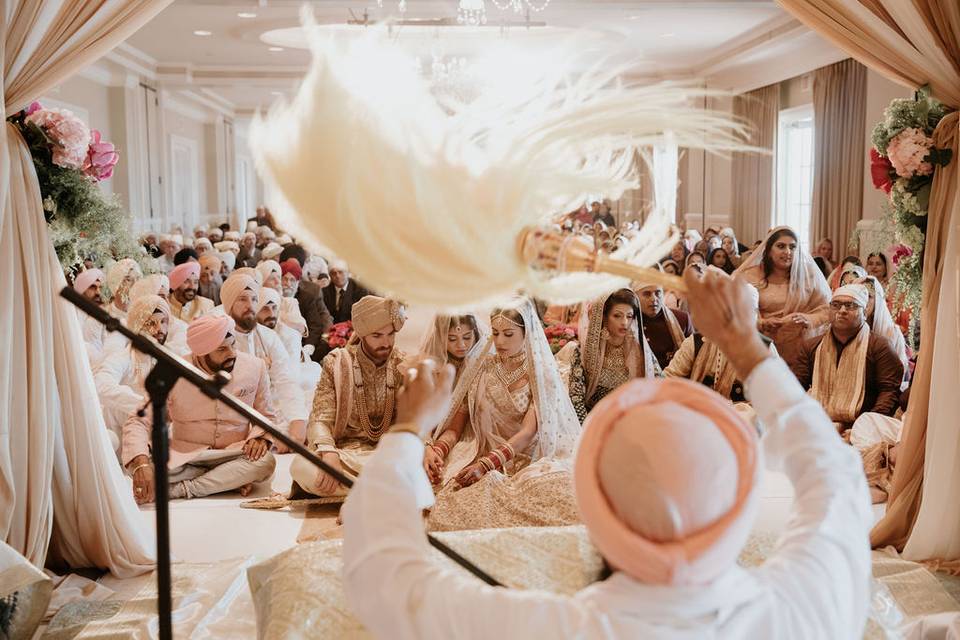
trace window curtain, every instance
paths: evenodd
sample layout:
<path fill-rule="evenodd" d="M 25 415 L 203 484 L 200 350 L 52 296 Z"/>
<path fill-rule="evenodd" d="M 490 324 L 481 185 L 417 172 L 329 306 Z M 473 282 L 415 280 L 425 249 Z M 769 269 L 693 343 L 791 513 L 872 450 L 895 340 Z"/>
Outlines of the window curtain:
<path fill-rule="evenodd" d="M 733 97 L 733 117 L 746 123 L 750 129 L 749 144 L 770 150 L 770 154 L 735 152 L 732 159 L 732 183 L 734 187 L 732 197 L 733 227 L 739 241 L 749 246 L 756 241 L 764 238 L 771 226 L 774 189 L 775 150 L 780 106 L 780 85 L 771 85 Z"/>
<path fill-rule="evenodd" d="M 820 238 L 830 237 L 843 255 L 854 252 L 849 250 L 851 234 L 862 217 L 864 159 L 865 147 L 866 67 L 854 60 L 849 59 L 816 70 L 813 74 L 814 138 L 814 166 L 810 247 Z"/>
<path fill-rule="evenodd" d="M 125 578 L 152 569 L 152 534 L 145 526 L 107 438 L 83 344 L 78 313 L 57 295 L 66 282 L 47 233 L 37 178 L 29 151 L 16 129 L 8 124 L 0 138 L 0 451 L 0 539 L 40 568 L 50 558 L 74 567 L 99 567 Z M 4 0 L 0 26 L 2 36 L 4 117 L 15 112 L 124 41 L 172 0 Z"/>
<path fill-rule="evenodd" d="M 933 138 L 937 147 L 953 149 L 953 161 L 946 167 L 935 168 L 929 207 L 921 316 L 921 346 L 886 513 L 871 533 L 871 543 L 877 547 L 896 545 L 911 560 L 957 560 L 960 556 L 960 472 L 955 461 L 960 459 L 960 429 L 956 428 L 960 407 L 960 363 L 956 357 L 960 330 L 960 267 L 957 262 L 960 249 L 960 136 L 958 132 L 960 97 L 960 2 L 951 0 L 778 0 L 786 10 L 867 66 L 912 89 L 928 84 L 934 96 L 952 110 L 939 124 Z"/>

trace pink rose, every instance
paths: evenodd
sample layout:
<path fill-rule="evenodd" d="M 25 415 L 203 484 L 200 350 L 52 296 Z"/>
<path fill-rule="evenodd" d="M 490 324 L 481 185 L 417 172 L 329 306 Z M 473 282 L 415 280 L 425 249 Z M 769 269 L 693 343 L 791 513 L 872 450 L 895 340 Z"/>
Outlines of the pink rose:
<path fill-rule="evenodd" d="M 43 109 L 42 105 L 38 102 L 34 101 L 28 107 L 25 112 L 27 116 L 31 115 L 37 111 Z"/>
<path fill-rule="evenodd" d="M 929 175 L 934 171 L 931 163 L 925 161 L 933 145 L 933 140 L 918 128 L 906 128 L 890 140 L 887 149 L 887 155 L 897 175 L 907 178 L 917 175 Z"/>
<path fill-rule="evenodd" d="M 25 121 L 35 125 L 42 130 L 52 145 L 53 164 L 66 168 L 81 169 L 86 159 L 90 140 L 90 132 L 86 125 L 70 111 L 57 109 L 40 109 L 27 116 Z"/>
<path fill-rule="evenodd" d="M 97 130 L 91 130 L 91 141 L 88 147 L 87 155 L 82 168 L 85 174 L 98 181 L 108 179 L 112 176 L 114 167 L 120 158 L 112 143 L 101 141 L 101 133 Z"/>

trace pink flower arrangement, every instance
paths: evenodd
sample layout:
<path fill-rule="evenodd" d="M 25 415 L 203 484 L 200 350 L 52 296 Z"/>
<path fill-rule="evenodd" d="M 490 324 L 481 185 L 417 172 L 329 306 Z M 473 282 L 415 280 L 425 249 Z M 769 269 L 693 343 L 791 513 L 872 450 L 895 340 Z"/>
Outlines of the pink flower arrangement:
<path fill-rule="evenodd" d="M 915 175 L 923 176 L 932 174 L 933 166 L 927 159 L 933 146 L 933 140 L 921 130 L 916 128 L 906 128 L 890 140 L 886 151 L 891 164 L 898 175 L 905 178 L 909 178 Z"/>
<path fill-rule="evenodd" d="M 25 122 L 32 124 L 40 128 L 52 145 L 52 162 L 58 166 L 66 168 L 81 169 L 86 159 L 91 136 L 90 131 L 86 125 L 69 110 L 39 108 L 35 110 L 26 117 Z"/>
<path fill-rule="evenodd" d="M 902 260 L 913 255 L 913 250 L 906 245 L 900 244 L 895 247 L 892 252 L 891 261 L 895 266 L 899 266 Z"/>
<path fill-rule="evenodd" d="M 878 152 L 875 148 L 870 148 L 871 172 L 871 176 L 874 187 L 882 190 L 889 195 L 893 185 L 893 180 L 891 174 L 893 168 L 889 160 Z"/>
<path fill-rule="evenodd" d="M 562 324 L 547 325 L 544 330 L 549 342 L 551 350 L 555 355 L 558 352 L 571 341 L 577 339 L 577 330 L 574 326 Z"/>
<path fill-rule="evenodd" d="M 119 159 L 119 155 L 111 142 L 101 141 L 101 133 L 94 129 L 91 133 L 91 139 L 82 169 L 86 175 L 98 181 L 109 179 L 113 175 L 113 170 Z"/>
<path fill-rule="evenodd" d="M 323 334 L 323 337 L 331 349 L 339 348 L 346 346 L 353 333 L 352 322 L 349 321 L 333 324 L 330 328 L 327 333 Z"/>

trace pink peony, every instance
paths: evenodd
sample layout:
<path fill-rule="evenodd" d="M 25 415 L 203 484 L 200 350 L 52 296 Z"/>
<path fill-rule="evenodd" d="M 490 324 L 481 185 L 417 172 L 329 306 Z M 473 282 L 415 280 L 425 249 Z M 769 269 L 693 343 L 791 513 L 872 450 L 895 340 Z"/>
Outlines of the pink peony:
<path fill-rule="evenodd" d="M 35 125 L 42 129 L 53 147 L 53 164 L 66 168 L 81 169 L 87 156 L 90 139 L 90 132 L 86 125 L 70 111 L 57 109 L 40 109 L 27 116 L 25 121 Z"/>
<path fill-rule="evenodd" d="M 932 163 L 924 161 L 933 145 L 933 140 L 918 128 L 906 128 L 890 140 L 887 149 L 887 155 L 898 176 L 909 178 L 915 175 L 930 175 L 933 171 Z"/>
<path fill-rule="evenodd" d="M 906 245 L 900 244 L 895 247 L 892 252 L 891 261 L 895 266 L 899 266 L 900 262 L 904 259 L 913 255 L 913 250 Z"/>
<path fill-rule="evenodd" d="M 85 174 L 98 181 L 108 179 L 112 176 L 114 166 L 118 163 L 119 156 L 112 143 L 101 141 L 101 133 L 97 130 L 91 130 L 91 141 L 88 147 L 87 155 L 82 168 Z"/>
<path fill-rule="evenodd" d="M 43 109 L 42 105 L 38 102 L 34 101 L 28 107 L 25 112 L 27 116 L 31 115 L 37 111 Z"/>

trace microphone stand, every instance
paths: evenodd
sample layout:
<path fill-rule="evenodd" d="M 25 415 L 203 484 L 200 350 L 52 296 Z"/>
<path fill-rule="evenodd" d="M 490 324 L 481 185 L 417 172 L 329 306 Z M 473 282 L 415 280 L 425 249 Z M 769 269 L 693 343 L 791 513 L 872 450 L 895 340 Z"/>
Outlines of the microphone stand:
<path fill-rule="evenodd" d="M 60 295 L 85 313 L 104 325 L 108 331 L 117 331 L 127 338 L 135 349 L 155 359 L 156 364 L 145 380 L 145 388 L 149 395 L 152 409 L 152 452 L 155 480 L 155 492 L 159 637 L 163 640 L 172 640 L 172 607 L 169 538 L 169 500 L 168 489 L 169 430 L 165 414 L 167 397 L 177 381 L 182 379 L 196 387 L 209 398 L 222 402 L 279 441 L 348 488 L 353 485 L 353 479 L 324 462 L 317 454 L 275 427 L 264 416 L 223 389 L 230 380 L 229 374 L 221 371 L 211 376 L 181 358 L 148 335 L 132 331 L 106 310 L 68 286 L 61 289 Z M 428 543 L 489 586 L 505 586 L 431 534 L 426 534 Z"/>

